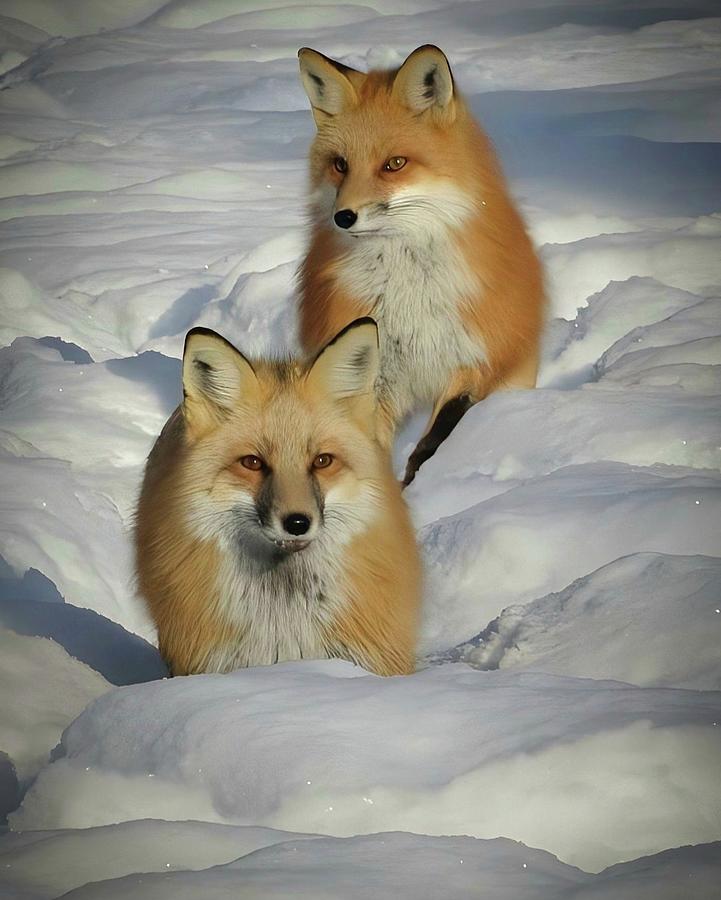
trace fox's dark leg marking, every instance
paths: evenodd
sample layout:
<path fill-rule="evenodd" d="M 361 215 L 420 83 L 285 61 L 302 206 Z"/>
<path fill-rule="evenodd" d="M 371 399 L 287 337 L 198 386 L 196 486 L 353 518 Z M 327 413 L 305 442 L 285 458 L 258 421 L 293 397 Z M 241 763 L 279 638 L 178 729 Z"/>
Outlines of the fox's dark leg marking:
<path fill-rule="evenodd" d="M 413 480 L 417 471 L 423 463 L 433 455 L 439 446 L 448 436 L 466 412 L 474 403 L 469 394 L 461 394 L 445 403 L 438 413 L 429 431 L 420 441 L 409 458 L 403 482 L 404 487 L 409 485 Z"/>

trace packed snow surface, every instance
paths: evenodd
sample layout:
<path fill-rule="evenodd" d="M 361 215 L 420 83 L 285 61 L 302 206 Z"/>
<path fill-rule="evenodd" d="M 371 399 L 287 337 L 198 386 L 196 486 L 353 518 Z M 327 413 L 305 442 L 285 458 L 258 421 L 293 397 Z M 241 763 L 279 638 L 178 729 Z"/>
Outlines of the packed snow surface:
<path fill-rule="evenodd" d="M 365 673 L 342 661 L 306 665 L 295 663 L 255 669 L 227 676 L 206 676 L 157 681 L 108 693 L 65 730 L 61 757 L 43 771 L 11 820 L 14 829 L 80 828 L 137 818 L 193 818 L 195 810 L 214 821 L 343 835 L 390 830 L 493 837 L 514 830 L 518 839 L 590 870 L 650 852 L 680 836 L 685 844 L 714 840 L 721 806 L 721 781 L 709 785 L 707 768 L 721 753 L 721 730 L 712 724 L 721 716 L 721 693 L 641 689 L 620 683 L 511 672 L 479 673 L 459 664 L 428 669 L 411 678 L 384 678 Z"/>
<path fill-rule="evenodd" d="M 10 830 L 0 838 L 0 897 L 165 897 L 460 898 L 483 892 L 497 899 L 721 897 L 721 415 L 721 21 L 716 3 L 698 0 L 663 8 L 648 1 L 396 0 L 382 4 L 256 0 L 5 0 L 0 13 L 0 799 Z M 249 354 L 296 348 L 293 277 L 303 250 L 306 157 L 314 126 L 297 74 L 296 50 L 306 44 L 358 68 L 398 65 L 415 46 L 431 42 L 446 50 L 458 85 L 493 139 L 546 266 L 550 311 L 538 390 L 495 395 L 471 410 L 406 492 L 423 550 L 427 583 L 417 675 L 384 680 L 340 662 L 305 662 L 215 676 L 165 680 L 151 622 L 134 592 L 129 532 L 144 459 L 180 395 L 180 357 L 185 332 L 196 324 L 216 329 Z M 399 469 L 421 422 L 414 420 L 397 443 Z"/>

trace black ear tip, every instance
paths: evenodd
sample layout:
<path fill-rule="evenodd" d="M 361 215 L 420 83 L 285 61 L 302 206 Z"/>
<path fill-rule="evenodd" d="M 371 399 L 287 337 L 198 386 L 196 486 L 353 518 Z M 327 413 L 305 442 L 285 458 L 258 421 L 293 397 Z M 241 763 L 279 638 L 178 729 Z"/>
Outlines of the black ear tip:
<path fill-rule="evenodd" d="M 184 355 L 187 351 L 190 343 L 193 337 L 200 336 L 210 337 L 221 341 L 225 340 L 221 335 L 210 329 L 198 326 L 191 329 L 186 333 L 184 344 Z"/>
<path fill-rule="evenodd" d="M 363 325 L 371 325 L 374 327 L 376 336 L 376 345 L 379 346 L 378 326 L 376 320 L 371 317 L 361 317 L 352 321 L 333 337 L 313 359 L 313 363 L 330 347 L 338 341 L 351 330 Z"/>
<path fill-rule="evenodd" d="M 221 335 L 211 329 L 205 327 L 197 326 L 188 331 L 186 335 L 186 341 L 195 335 L 201 335 L 215 337 L 220 339 L 225 340 Z"/>
<path fill-rule="evenodd" d="M 194 336 L 200 336 L 209 337 L 225 345 L 236 353 L 242 356 L 237 347 L 219 333 L 211 329 L 200 326 L 196 326 L 188 331 L 185 337 L 183 355 L 187 353 L 189 343 Z"/>
<path fill-rule="evenodd" d="M 415 49 L 410 55 L 411 56 L 429 51 L 441 57 L 445 62 L 449 69 L 451 68 L 447 57 L 443 50 L 436 45 L 432 44 L 424 44 Z"/>

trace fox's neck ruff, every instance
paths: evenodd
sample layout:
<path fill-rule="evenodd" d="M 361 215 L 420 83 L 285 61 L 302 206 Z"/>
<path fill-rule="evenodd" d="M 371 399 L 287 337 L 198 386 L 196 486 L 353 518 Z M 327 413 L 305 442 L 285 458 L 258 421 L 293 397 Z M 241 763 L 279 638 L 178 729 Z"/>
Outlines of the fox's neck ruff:
<path fill-rule="evenodd" d="M 239 638 L 214 651 L 208 670 L 227 671 L 243 667 L 307 658 L 326 658 L 340 655 L 327 638 L 333 620 L 342 610 L 337 587 L 340 571 L 338 563 L 319 546 L 311 546 L 299 552 L 273 556 L 272 562 L 259 566 L 257 560 L 249 560 L 242 552 L 234 558 L 226 557 L 216 577 L 219 616 L 238 628 Z"/>
<path fill-rule="evenodd" d="M 481 290 L 478 278 L 464 257 L 453 229 L 447 223 L 435 221 L 433 228 L 417 228 L 390 235 L 366 235 L 344 238 L 344 249 L 334 266 L 340 289 L 364 305 L 378 322 L 381 351 L 380 388 L 401 417 L 420 404 L 432 402 L 460 367 L 476 367 L 485 360 L 485 352 L 477 335 L 470 336 L 464 326 L 461 313 L 464 301 L 477 298 Z"/>

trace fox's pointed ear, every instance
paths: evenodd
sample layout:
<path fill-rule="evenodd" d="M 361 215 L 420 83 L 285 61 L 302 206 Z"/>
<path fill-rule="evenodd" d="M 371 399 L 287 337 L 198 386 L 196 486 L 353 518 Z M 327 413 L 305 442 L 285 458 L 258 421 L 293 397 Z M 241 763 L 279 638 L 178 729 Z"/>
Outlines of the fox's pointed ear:
<path fill-rule="evenodd" d="M 302 48 L 298 53 L 302 83 L 310 101 L 316 124 L 319 128 L 329 117 L 335 116 L 354 105 L 359 101 L 352 81 L 363 77 L 361 73 L 332 60 L 309 48 Z"/>
<path fill-rule="evenodd" d="M 378 329 L 374 319 L 366 317 L 353 321 L 328 343 L 315 359 L 307 375 L 308 381 L 316 389 L 330 395 L 335 400 L 347 400 L 360 401 L 369 411 L 375 407 L 375 387 L 379 366 L 379 350 Z"/>
<path fill-rule="evenodd" d="M 433 45 L 424 45 L 413 51 L 407 58 L 395 75 L 393 86 L 393 94 L 398 100 L 415 113 L 421 113 L 429 109 L 435 109 L 442 112 L 445 117 L 453 117 L 454 82 L 447 59 L 441 50 Z"/>
<path fill-rule="evenodd" d="M 202 429 L 220 421 L 239 401 L 246 394 L 257 386 L 257 380 L 252 366 L 236 348 L 217 333 L 205 328 L 193 328 L 186 336 L 183 358 L 183 389 L 184 395 L 183 408 L 186 419 L 192 426 Z"/>

